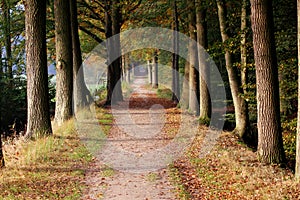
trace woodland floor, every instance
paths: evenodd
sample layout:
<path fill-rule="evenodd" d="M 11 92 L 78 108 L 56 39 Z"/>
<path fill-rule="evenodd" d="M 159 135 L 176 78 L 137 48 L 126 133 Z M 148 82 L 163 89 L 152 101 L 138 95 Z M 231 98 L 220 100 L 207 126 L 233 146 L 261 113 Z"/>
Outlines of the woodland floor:
<path fill-rule="evenodd" d="M 123 102 L 115 106 L 107 108 L 97 108 L 97 120 L 85 125 L 81 128 L 87 131 L 89 137 L 80 134 L 78 121 L 72 120 L 54 130 L 53 136 L 25 142 L 21 139 L 5 141 L 4 148 L 6 167 L 0 170 L 0 199 L 75 199 L 92 200 L 96 199 L 115 200 L 154 200 L 167 199 L 171 200 L 230 199 L 253 199 L 262 200 L 300 199 L 300 184 L 295 182 L 292 170 L 274 165 L 264 165 L 258 162 L 255 152 L 239 141 L 237 137 L 228 132 L 222 132 L 212 144 L 215 132 L 204 126 L 200 126 L 196 117 L 182 111 L 169 100 L 158 96 L 157 92 L 147 86 L 145 79 L 135 79 L 132 85 L 132 95 L 125 98 Z M 176 143 L 172 146 L 175 140 L 189 141 L 185 152 L 181 155 Z M 91 127 L 96 126 L 94 134 L 99 132 L 99 123 L 106 136 L 93 135 Z M 198 154 L 204 150 L 210 153 L 204 156 Z M 163 151 L 167 148 L 171 151 Z M 178 140 L 177 135 L 181 136 Z"/>

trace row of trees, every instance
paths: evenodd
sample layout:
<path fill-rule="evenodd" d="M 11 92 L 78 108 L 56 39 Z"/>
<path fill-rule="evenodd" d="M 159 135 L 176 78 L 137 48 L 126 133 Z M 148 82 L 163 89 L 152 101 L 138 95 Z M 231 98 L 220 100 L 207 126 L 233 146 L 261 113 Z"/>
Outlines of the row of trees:
<path fill-rule="evenodd" d="M 280 0 L 273 0 L 277 3 L 273 5 L 271 0 L 247 1 L 227 1 L 223 0 L 209 1 L 202 0 L 170 1 L 163 0 L 157 1 L 132 0 L 120 1 L 116 0 L 72 1 L 55 0 L 47 5 L 47 1 L 27 0 L 25 4 L 25 23 L 27 94 L 27 137 L 33 137 L 41 135 L 48 135 L 52 133 L 49 110 L 48 82 L 47 69 L 47 57 L 50 51 L 46 52 L 52 37 L 50 33 L 55 29 L 55 59 L 57 76 L 56 81 L 56 91 L 55 122 L 61 124 L 72 116 L 72 93 L 75 95 L 75 109 L 88 104 L 91 99 L 83 81 L 83 73 L 80 69 L 82 61 L 81 49 L 85 52 L 89 51 L 90 47 L 82 41 L 80 46 L 80 38 L 92 38 L 96 44 L 100 43 L 123 30 L 141 26 L 159 26 L 168 27 L 185 33 L 207 50 L 215 60 L 224 78 L 235 109 L 235 133 L 248 142 L 254 139 L 251 131 L 252 123 L 257 121 L 258 137 L 258 151 L 259 159 L 265 163 L 281 163 L 285 161 L 282 137 L 280 110 L 288 119 L 296 109 L 285 106 L 296 99 L 283 98 L 285 93 L 293 93 L 296 86 L 284 85 L 279 86 L 278 77 L 282 80 L 286 78 L 285 70 L 289 71 L 294 64 L 287 65 L 288 61 L 293 59 L 289 55 L 295 56 L 295 48 L 290 49 L 289 54 L 285 52 L 287 47 L 292 48 L 292 44 L 286 44 L 285 37 L 295 37 L 287 32 L 281 33 L 275 22 L 293 33 L 297 30 L 295 24 L 281 23 L 278 19 L 295 21 L 294 15 L 285 16 L 285 7 L 278 7 L 273 16 L 273 8 L 280 5 Z M 202 121 L 211 118 L 211 104 L 209 92 L 209 84 L 210 70 L 205 62 L 200 51 L 191 43 L 189 47 L 190 63 L 183 63 L 176 53 L 170 57 L 172 68 L 181 71 L 189 82 L 183 82 L 182 92 L 179 96 L 179 79 L 174 73 L 174 80 L 172 85 L 174 93 L 173 100 L 180 102 L 181 106 L 198 115 Z M 115 37 L 106 44 L 108 54 L 107 104 L 115 103 L 123 99 L 120 80 L 122 73 L 122 59 L 111 60 L 116 55 L 121 55 L 120 38 Z M 13 79 L 13 65 L 10 60 L 11 34 L 4 34 L 10 31 L 11 9 L 16 9 L 16 2 L 5 0 L 2 4 L 2 8 L 5 24 L 2 28 L 5 44 L 5 66 L 0 72 Z M 178 53 L 177 39 L 178 35 L 174 34 L 174 51 Z M 50 11 L 47 7 L 53 9 L 54 20 L 45 14 Z M 7 1 L 12 5 L 7 11 Z M 112 99 L 113 89 L 116 95 Z M 281 53 L 276 57 L 276 50 Z M 290 0 L 288 5 L 294 4 Z M 252 69 L 255 62 L 255 71 Z M 279 107 L 288 107 L 283 110 Z M 299 175 L 300 170 L 296 170 Z M 251 11 L 251 28 L 250 22 Z"/>

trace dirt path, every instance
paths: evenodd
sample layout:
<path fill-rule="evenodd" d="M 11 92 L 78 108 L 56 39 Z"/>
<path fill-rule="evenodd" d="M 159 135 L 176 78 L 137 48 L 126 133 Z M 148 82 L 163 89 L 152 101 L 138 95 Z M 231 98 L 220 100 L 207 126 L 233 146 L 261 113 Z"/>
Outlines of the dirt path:
<path fill-rule="evenodd" d="M 168 174 L 166 168 L 166 155 L 156 150 L 165 148 L 176 135 L 176 131 L 180 125 L 180 110 L 174 107 L 171 102 L 164 99 L 158 99 L 154 91 L 145 89 L 146 79 L 135 79 L 132 85 L 134 90 L 130 98 L 119 104 L 118 106 L 112 107 L 112 112 L 114 116 L 114 122 L 105 146 L 101 151 L 96 160 L 86 174 L 86 179 L 87 189 L 82 199 L 132 200 L 155 200 L 166 199 L 175 200 L 176 198 L 172 192 L 173 188 L 168 179 Z M 176 152 L 171 145 L 170 150 Z M 171 119 L 172 123 L 168 123 Z"/>

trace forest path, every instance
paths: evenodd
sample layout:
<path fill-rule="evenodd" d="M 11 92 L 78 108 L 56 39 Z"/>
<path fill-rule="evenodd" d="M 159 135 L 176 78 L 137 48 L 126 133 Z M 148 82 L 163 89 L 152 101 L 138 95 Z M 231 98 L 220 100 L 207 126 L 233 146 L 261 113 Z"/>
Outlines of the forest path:
<path fill-rule="evenodd" d="M 133 89 L 131 96 L 111 109 L 114 117 L 114 121 L 104 148 L 101 149 L 101 153 L 87 172 L 86 179 L 87 188 L 82 199 L 128 200 L 157 200 L 164 199 L 175 200 L 176 198 L 172 192 L 174 189 L 169 180 L 166 162 L 160 162 L 161 158 L 157 156 L 156 150 L 165 147 L 174 137 L 180 123 L 180 110 L 176 108 L 172 101 L 166 99 L 158 98 L 155 91 L 147 89 L 147 79 L 143 78 L 136 78 L 131 85 Z"/>

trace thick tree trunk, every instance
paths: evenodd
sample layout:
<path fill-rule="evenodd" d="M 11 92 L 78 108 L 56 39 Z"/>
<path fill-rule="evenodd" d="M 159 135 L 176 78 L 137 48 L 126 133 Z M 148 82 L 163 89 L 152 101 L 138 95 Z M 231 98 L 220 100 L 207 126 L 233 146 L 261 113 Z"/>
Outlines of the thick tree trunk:
<path fill-rule="evenodd" d="M 84 74 L 82 66 L 81 68 L 82 62 L 82 56 L 80 47 L 80 43 L 78 31 L 78 27 L 77 8 L 77 4 L 76 0 L 70 0 L 70 6 L 71 26 L 72 44 L 73 66 L 73 82 L 74 86 L 73 90 L 74 94 L 73 96 L 74 100 L 74 108 L 76 112 L 76 110 L 88 105 L 92 99 L 92 98 L 85 84 L 84 79 Z"/>
<path fill-rule="evenodd" d="M 179 33 L 178 35 L 179 28 L 178 13 L 176 0 L 174 0 L 173 3 L 173 44 L 172 63 L 172 89 L 173 93 L 172 96 L 172 100 L 176 103 L 178 103 L 180 99 L 179 77 Z"/>
<path fill-rule="evenodd" d="M 73 78 L 73 68 L 72 45 L 72 37 L 71 33 L 70 6 L 69 1 L 61 0 L 54 0 L 55 25 L 55 29 L 56 51 L 56 100 L 55 117 L 55 121 L 60 125 L 67 120 L 72 117 L 72 100 Z"/>
<path fill-rule="evenodd" d="M 259 160 L 264 163 L 280 163 L 284 162 L 285 158 L 283 147 L 280 116 L 279 92 L 278 73 L 278 67 L 276 55 L 275 39 L 274 34 L 273 21 L 272 0 L 251 0 L 251 4 L 253 39 L 254 56 L 256 68 L 257 101 L 258 121 L 258 152 Z"/>
<path fill-rule="evenodd" d="M 156 49 L 155 52 L 153 56 L 152 65 L 152 79 L 153 77 L 152 84 L 152 88 L 158 88 L 158 53 Z"/>
<path fill-rule="evenodd" d="M 46 45 L 46 0 L 27 0 L 25 6 L 25 16 L 26 50 L 26 63 L 27 85 L 27 128 L 26 137 L 30 138 L 39 136 L 52 134 L 49 109 L 48 84 L 47 64 Z"/>
<path fill-rule="evenodd" d="M 5 45 L 6 63 L 6 71 L 8 78 L 12 79 L 10 81 L 13 79 L 12 62 L 12 58 L 11 39 L 11 34 L 10 9 L 10 1 L 8 0 L 2 0 L 2 4 L 4 23 L 4 35 Z"/>
<path fill-rule="evenodd" d="M 114 104 L 118 102 L 123 100 L 122 90 L 121 85 L 121 77 L 122 71 L 121 66 L 121 62 L 120 35 L 119 37 L 120 29 L 120 25 L 122 14 L 121 16 L 119 1 L 115 0 L 112 6 L 110 6 L 108 1 L 106 1 L 105 24 L 105 26 L 108 56 L 108 61 L 109 67 L 108 65 L 107 84 L 107 94 L 106 105 Z M 113 40 L 111 37 L 115 35 Z M 111 12 L 113 14 L 110 14 L 110 10 Z M 115 58 L 115 60 L 111 59 Z"/>
<path fill-rule="evenodd" d="M 247 125 L 248 125 L 247 120 L 247 111 L 246 104 L 245 100 L 241 97 L 242 92 L 243 92 L 239 82 L 237 73 L 233 66 L 232 58 L 232 54 L 228 48 L 226 48 L 225 51 L 225 57 L 226 67 L 229 79 L 229 83 L 233 100 L 233 102 L 235 109 L 235 114 L 236 126 L 234 132 L 238 134 L 240 137 L 244 139 L 246 135 Z M 226 16 L 226 8 L 224 2 L 224 0 L 218 0 L 217 3 L 218 10 L 218 14 L 220 26 L 220 30 L 222 38 L 222 42 L 225 43 L 229 38 L 229 34 L 227 33 Z"/>
<path fill-rule="evenodd" d="M 189 111 L 195 115 L 199 115 L 199 109 L 200 111 L 199 102 L 199 95 L 200 97 L 199 88 L 199 81 L 198 60 L 198 53 L 196 41 L 197 41 L 197 36 L 196 29 L 197 31 L 196 24 L 196 19 L 195 4 L 194 0 L 188 0 L 188 7 L 191 9 L 188 15 L 189 23 L 189 34 L 191 40 L 193 40 L 189 42 L 189 60 L 190 64 L 189 75 Z"/>
<path fill-rule="evenodd" d="M 206 11 L 203 7 L 203 3 L 201 0 L 197 0 L 195 1 L 196 11 L 196 20 L 197 34 L 197 38 L 198 44 L 202 46 L 203 48 L 202 50 L 198 49 L 199 68 L 200 76 L 200 119 L 206 119 L 211 117 L 211 101 L 209 92 L 210 80 L 210 69 L 208 64 L 207 61 L 208 58 L 206 57 L 205 50 L 207 47 L 207 32 L 206 15 Z"/>
<path fill-rule="evenodd" d="M 298 54 L 298 104 L 297 123 L 297 132 L 296 149 L 296 162 L 295 173 L 295 177 L 297 181 L 300 181 L 300 0 L 297 0 L 297 36 Z"/>

